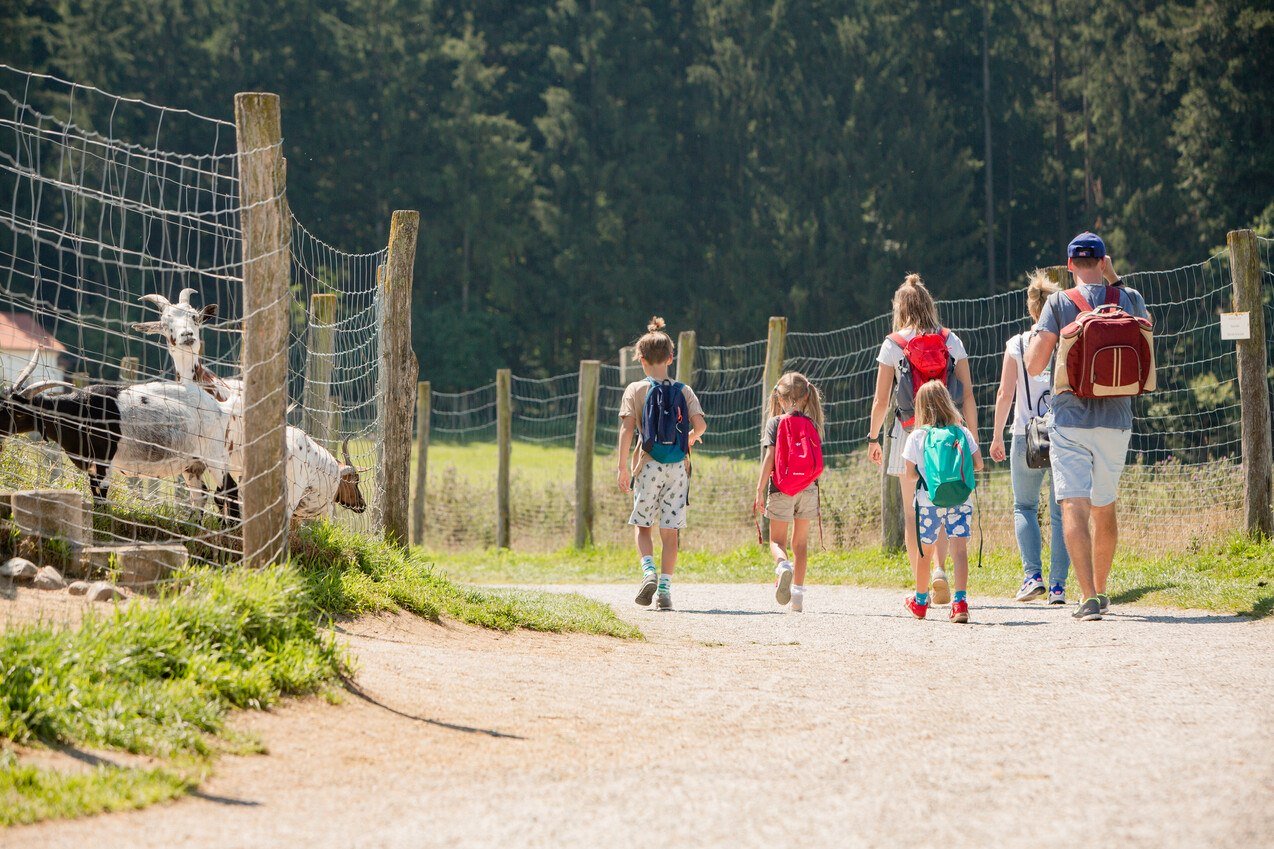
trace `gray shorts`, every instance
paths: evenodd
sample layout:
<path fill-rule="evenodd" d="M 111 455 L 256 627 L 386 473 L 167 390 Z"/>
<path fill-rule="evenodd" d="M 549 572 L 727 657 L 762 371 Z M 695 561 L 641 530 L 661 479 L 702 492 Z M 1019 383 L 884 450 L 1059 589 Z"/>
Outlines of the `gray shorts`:
<path fill-rule="evenodd" d="M 1126 460 L 1131 430 L 1100 427 L 1096 428 L 1061 427 L 1054 424 L 1050 429 L 1050 461 L 1056 500 L 1061 501 L 1070 498 L 1088 498 L 1096 508 L 1116 502 L 1118 485 Z"/>
<path fill-rule="evenodd" d="M 819 502 L 818 487 L 815 483 L 793 496 L 775 490 L 768 493 L 765 509 L 765 516 L 773 521 L 791 522 L 795 519 L 814 520 L 819 517 Z"/>
<path fill-rule="evenodd" d="M 634 507 L 628 524 L 652 528 L 656 523 L 664 529 L 682 529 L 686 528 L 689 481 L 689 476 L 684 461 L 665 464 L 653 460 L 647 460 L 635 477 L 633 483 Z"/>

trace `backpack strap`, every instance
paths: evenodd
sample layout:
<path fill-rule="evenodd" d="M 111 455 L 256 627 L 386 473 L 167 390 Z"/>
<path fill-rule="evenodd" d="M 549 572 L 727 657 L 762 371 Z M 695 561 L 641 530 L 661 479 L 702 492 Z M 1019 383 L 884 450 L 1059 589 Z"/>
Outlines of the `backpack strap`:
<path fill-rule="evenodd" d="M 1018 336 L 1019 349 L 1021 354 L 1022 374 L 1023 386 L 1026 398 L 1028 410 L 1034 415 L 1035 407 L 1030 394 L 1029 385 L 1030 378 L 1025 366 L 1025 357 L 1027 348 L 1026 331 Z"/>
<path fill-rule="evenodd" d="M 1064 290 L 1066 296 L 1078 309 L 1081 314 L 1092 311 L 1093 308 L 1079 291 L 1077 286 Z"/>
<path fill-rule="evenodd" d="M 948 328 L 942 327 L 939 330 L 939 332 L 945 343 L 948 338 L 950 334 L 950 330 Z"/>
<path fill-rule="evenodd" d="M 905 352 L 908 342 L 899 332 L 894 332 L 889 334 L 887 338 L 892 341 L 901 349 Z"/>
<path fill-rule="evenodd" d="M 1118 287 L 1107 285 L 1105 288 L 1105 296 L 1104 305 L 1120 305 L 1120 297 Z"/>

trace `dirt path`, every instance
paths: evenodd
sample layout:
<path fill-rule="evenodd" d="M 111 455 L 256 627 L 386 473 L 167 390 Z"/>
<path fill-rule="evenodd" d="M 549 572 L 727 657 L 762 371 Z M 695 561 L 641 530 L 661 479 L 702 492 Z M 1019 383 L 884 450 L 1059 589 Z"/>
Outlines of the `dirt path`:
<path fill-rule="evenodd" d="M 681 585 L 675 614 L 636 610 L 629 587 L 582 587 L 637 622 L 650 638 L 646 643 L 524 633 L 508 635 L 432 626 L 408 618 L 357 622 L 349 639 L 362 665 L 357 679 L 375 703 L 351 696 L 340 708 L 313 701 L 243 718 L 270 746 L 269 757 L 226 758 L 197 797 L 144 811 L 0 833 L 4 847 L 459 847 L 1112 846 L 1181 847 L 1261 845 L 1274 833 L 1274 759 L 1268 737 L 1274 714 L 1273 622 L 1137 607 L 1099 623 L 1079 624 L 1060 609 L 995 600 L 975 606 L 972 627 L 903 618 L 898 592 L 815 587 L 804 615 L 780 614 L 760 586 Z"/>

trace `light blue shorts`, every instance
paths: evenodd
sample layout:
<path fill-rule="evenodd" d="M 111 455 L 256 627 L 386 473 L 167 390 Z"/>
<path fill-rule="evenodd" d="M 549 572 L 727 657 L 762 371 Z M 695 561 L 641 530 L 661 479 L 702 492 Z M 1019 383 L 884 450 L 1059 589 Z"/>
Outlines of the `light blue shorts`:
<path fill-rule="evenodd" d="M 972 505 L 966 503 L 953 507 L 938 507 L 930 505 L 917 505 L 919 514 L 918 522 L 920 543 L 927 545 L 934 544 L 937 540 L 941 528 L 945 527 L 948 538 L 967 538 L 971 535 L 970 522 L 973 510 Z"/>
<path fill-rule="evenodd" d="M 1056 501 L 1072 498 L 1089 498 L 1093 507 L 1102 507 L 1116 502 L 1118 485 L 1125 463 L 1132 430 L 1099 427 L 1095 428 L 1064 427 L 1053 425 L 1050 429 L 1050 458 Z"/>

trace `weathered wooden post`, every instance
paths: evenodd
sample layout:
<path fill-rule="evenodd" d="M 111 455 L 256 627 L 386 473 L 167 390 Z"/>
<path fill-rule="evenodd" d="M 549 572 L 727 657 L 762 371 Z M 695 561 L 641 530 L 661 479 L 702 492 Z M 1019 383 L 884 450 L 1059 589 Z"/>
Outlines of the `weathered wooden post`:
<path fill-rule="evenodd" d="M 81 388 L 87 386 L 90 380 L 90 375 L 86 372 L 78 371 L 71 374 L 71 381 L 74 386 Z"/>
<path fill-rule="evenodd" d="M 1064 264 L 1059 266 L 1050 266 L 1043 269 L 1047 277 L 1061 289 L 1069 288 L 1071 284 L 1071 276 L 1068 269 Z"/>
<path fill-rule="evenodd" d="M 889 460 L 892 447 L 892 431 L 897 416 L 892 396 L 883 426 L 881 476 L 881 523 L 882 545 L 885 551 L 893 552 L 903 549 L 905 545 L 900 479 L 888 473 Z"/>
<path fill-rule="evenodd" d="M 120 381 L 125 384 L 136 382 L 140 366 L 140 362 L 138 357 L 131 356 L 121 357 L 118 369 Z"/>
<path fill-rule="evenodd" d="M 498 369 L 496 375 L 496 420 L 497 442 L 497 518 L 496 540 L 498 548 L 510 548 L 510 471 L 512 431 L 511 427 L 512 419 L 511 369 Z"/>
<path fill-rule="evenodd" d="M 625 346 L 619 350 L 619 374 L 621 386 L 625 387 L 630 383 L 640 379 L 642 371 L 637 358 L 635 346 Z"/>
<path fill-rule="evenodd" d="M 417 382 L 416 422 L 416 447 L 417 457 L 414 492 L 412 503 L 412 543 L 419 545 L 423 543 L 427 484 L 427 470 L 431 412 L 431 381 Z"/>
<path fill-rule="evenodd" d="M 258 567 L 283 560 L 286 548 L 285 449 L 290 253 L 290 227 L 285 205 L 285 167 L 282 148 L 279 96 L 266 93 L 240 93 L 235 96 L 235 105 L 242 235 L 243 295 L 242 366 L 244 378 L 244 478 L 239 484 L 243 518 L 243 558 L 246 565 Z"/>
<path fill-rule="evenodd" d="M 585 360 L 580 362 L 578 386 L 577 417 L 575 439 L 575 548 L 583 548 L 592 541 L 594 516 L 593 493 L 593 474 L 598 401 L 600 386 L 600 360 Z"/>
<path fill-rule="evenodd" d="M 334 434 L 327 431 L 330 418 L 329 402 L 331 395 L 331 381 L 335 350 L 335 331 L 337 304 L 337 295 L 329 293 L 313 294 L 310 299 L 307 335 L 307 356 L 305 376 L 303 430 L 330 451 L 335 451 L 339 441 Z"/>
<path fill-rule="evenodd" d="M 677 363 L 676 372 L 676 381 L 692 386 L 695 367 L 695 361 L 697 349 L 696 336 L 694 329 L 679 332 L 676 354 Z"/>
<path fill-rule="evenodd" d="M 785 348 L 787 328 L 787 321 L 786 317 L 772 316 L 769 320 L 767 339 L 766 357 L 764 366 L 761 402 L 761 425 L 763 428 L 768 418 L 770 395 L 782 375 L 782 370 L 785 357 Z"/>
<path fill-rule="evenodd" d="M 410 538 L 409 513 L 413 394 L 418 375 L 418 365 L 411 346 L 411 295 L 420 213 L 409 210 L 397 210 L 392 216 L 385 272 L 382 276 L 383 325 L 381 343 L 380 382 L 385 414 L 382 424 L 383 444 L 380 474 L 381 517 L 384 523 L 384 538 L 393 544 L 406 545 Z"/>
<path fill-rule="evenodd" d="M 1236 341 L 1239 393 L 1241 408 L 1241 439 L 1244 476 L 1245 530 L 1250 535 L 1274 536 L 1274 517 L 1271 513 L 1272 457 L 1270 400 L 1267 379 L 1268 371 L 1265 324 L 1261 288 L 1261 271 L 1257 239 L 1253 230 L 1229 231 L 1227 238 L 1230 256 L 1234 311 L 1248 313 L 1250 326 L 1249 339 Z"/>

